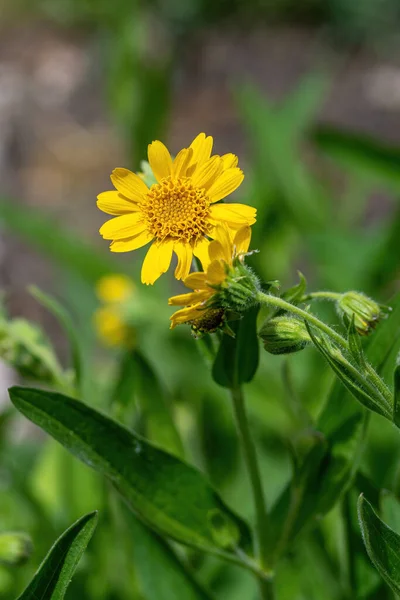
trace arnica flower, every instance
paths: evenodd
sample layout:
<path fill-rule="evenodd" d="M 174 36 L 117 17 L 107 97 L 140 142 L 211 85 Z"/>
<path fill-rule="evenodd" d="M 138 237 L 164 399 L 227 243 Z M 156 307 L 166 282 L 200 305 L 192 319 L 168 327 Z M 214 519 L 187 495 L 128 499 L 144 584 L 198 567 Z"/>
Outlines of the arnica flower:
<path fill-rule="evenodd" d="M 98 281 L 96 287 L 96 292 L 98 297 L 104 305 L 98 308 L 94 315 L 94 323 L 98 335 L 105 345 L 112 347 L 124 346 L 125 347 L 133 347 L 135 338 L 133 329 L 126 321 L 125 316 L 124 306 L 132 297 L 134 293 L 134 284 L 129 278 L 123 275 L 115 274 L 105 276 Z"/>
<path fill-rule="evenodd" d="M 204 261 L 206 265 L 205 272 L 193 272 L 185 278 L 184 284 L 194 291 L 169 298 L 169 305 L 185 307 L 175 312 L 171 317 L 171 329 L 180 324 L 190 324 L 194 332 L 205 333 L 210 333 L 224 326 L 226 319 L 226 312 L 230 310 L 240 312 L 248 308 L 249 302 L 253 304 L 258 281 L 249 269 L 243 265 L 244 257 L 248 250 L 251 237 L 251 230 L 249 226 L 244 226 L 236 232 L 232 241 L 228 228 L 224 226 L 217 226 L 214 233 L 215 239 L 208 245 L 208 259 Z"/>
<path fill-rule="evenodd" d="M 98 197 L 98 206 L 102 211 L 116 216 L 101 227 L 100 232 L 104 239 L 111 240 L 110 250 L 114 252 L 126 252 L 136 250 L 153 241 L 143 261 L 141 277 L 143 284 L 153 284 L 161 274 L 168 270 L 174 251 L 178 260 L 174 276 L 178 279 L 185 279 L 190 271 L 193 255 L 200 259 L 201 263 L 207 262 L 209 238 L 214 238 L 215 227 L 223 222 L 233 233 L 245 225 L 251 225 L 255 222 L 256 210 L 250 206 L 234 203 L 226 204 L 218 202 L 236 190 L 243 181 L 243 172 L 237 167 L 238 159 L 232 154 L 211 156 L 213 137 L 200 133 L 188 147 L 181 150 L 173 161 L 167 148 L 159 141 L 155 141 L 148 146 L 148 160 L 157 182 L 148 187 L 142 178 L 127 169 L 118 168 L 113 171 L 111 180 L 117 191 L 102 192 Z"/>

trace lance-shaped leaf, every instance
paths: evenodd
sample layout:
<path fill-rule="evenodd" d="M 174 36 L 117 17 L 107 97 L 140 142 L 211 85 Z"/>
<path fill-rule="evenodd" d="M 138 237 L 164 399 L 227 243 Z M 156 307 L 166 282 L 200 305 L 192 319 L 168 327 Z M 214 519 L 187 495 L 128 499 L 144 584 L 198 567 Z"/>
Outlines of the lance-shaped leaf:
<path fill-rule="evenodd" d="M 144 600 L 174 600 L 178 598 L 186 600 L 212 600 L 207 592 L 200 587 L 187 568 L 183 565 L 167 542 L 150 530 L 130 513 L 127 524 L 133 547 L 132 558 L 139 589 Z M 157 576 L 153 576 L 156 564 Z"/>
<path fill-rule="evenodd" d="M 94 532 L 97 522 L 97 513 L 93 512 L 83 517 L 73 525 L 59 538 L 51 549 L 28 586 L 23 593 L 19 596 L 18 600 L 62 600 L 80 559 L 88 544 Z"/>
<path fill-rule="evenodd" d="M 259 307 L 255 307 L 248 310 L 240 320 L 230 324 L 235 336 L 223 335 L 214 363 L 212 373 L 214 379 L 219 385 L 229 388 L 251 381 L 257 371 L 259 360 L 259 341 L 257 335 L 256 323 Z"/>
<path fill-rule="evenodd" d="M 382 521 L 376 514 L 369 502 L 365 499 L 363 495 L 360 495 L 358 503 L 358 514 L 360 526 L 365 546 L 368 554 L 372 562 L 384 580 L 396 594 L 400 594 L 400 535 L 395 532 Z"/>
<path fill-rule="evenodd" d="M 119 491 L 133 511 L 155 530 L 184 544 L 229 558 L 234 555 L 222 551 L 216 540 L 209 514 L 216 509 L 220 510 L 238 531 L 238 545 L 246 551 L 250 546 L 250 534 L 248 526 L 225 505 L 202 474 L 192 467 L 164 451 L 153 446 L 142 438 L 101 413 L 78 401 L 60 394 L 34 389 L 15 387 L 10 389 L 10 398 L 18 410 L 56 439 L 78 458 L 107 477 Z"/>

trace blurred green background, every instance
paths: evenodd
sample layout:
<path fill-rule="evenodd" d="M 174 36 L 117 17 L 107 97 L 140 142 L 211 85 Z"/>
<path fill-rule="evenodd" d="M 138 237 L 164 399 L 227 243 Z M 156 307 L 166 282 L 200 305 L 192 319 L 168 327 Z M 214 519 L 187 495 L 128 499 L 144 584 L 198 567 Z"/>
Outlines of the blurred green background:
<path fill-rule="evenodd" d="M 111 187 L 108 176 L 116 165 L 139 170 L 149 142 L 162 138 L 174 154 L 202 131 L 214 136 L 216 153 L 236 152 L 247 177 L 235 197 L 259 210 L 251 245 L 261 251 L 249 261 L 263 279 L 279 279 L 285 288 L 296 283 L 298 269 L 306 274 L 311 289 L 361 290 L 386 303 L 398 289 L 400 218 L 400 3 L 396 0 L 230 0 L 114 0 L 3 1 L 0 11 L 0 285 L 9 313 L 39 322 L 50 336 L 64 365 L 68 365 L 68 343 L 56 320 L 27 293 L 26 286 L 33 283 L 53 294 L 69 310 L 78 328 L 86 361 L 83 400 L 108 411 L 115 399 L 122 351 L 101 347 L 93 327 L 93 314 L 99 304 L 94 287 L 101 276 L 114 272 L 128 274 L 136 281 L 137 345 L 146 363 L 136 364 L 134 392 L 124 392 L 123 419 L 152 440 L 168 448 L 161 410 L 153 398 L 161 398 L 173 415 L 182 438 L 185 458 L 207 472 L 228 503 L 251 519 L 253 515 L 246 475 L 238 452 L 230 406 L 224 390 L 213 383 L 198 346 L 185 326 L 169 332 L 167 297 L 183 289 L 169 274 L 148 289 L 138 283 L 142 252 L 111 256 L 97 232 L 105 217 L 95 207 L 96 194 Z M 0 566 L 0 598 L 15 599 L 60 531 L 85 512 L 100 509 L 100 525 L 67 596 L 71 600 L 160 600 L 140 589 L 141 531 L 132 532 L 133 542 L 117 523 L 109 493 L 101 480 L 8 408 L 6 389 L 18 376 L 0 363 L 2 413 L 0 417 L 0 530 L 22 530 L 31 534 L 35 551 L 25 567 Z M 320 356 L 310 350 L 285 359 L 263 353 L 257 379 L 246 389 L 252 428 L 260 452 L 267 499 L 271 507 L 291 475 L 291 441 L 319 414 L 332 379 Z M 353 496 L 348 493 L 317 529 L 304 535 L 284 562 L 278 576 L 278 600 L 347 599 L 342 583 L 345 569 L 340 553 L 340 516 L 346 506 L 354 517 Z M 389 423 L 374 415 L 359 476 L 374 490 L 383 487 L 399 494 L 399 439 Z M 257 597 L 251 577 L 234 568 L 192 552 L 185 559 L 216 598 L 238 600 Z M 357 576 L 365 585 L 358 598 L 390 598 L 361 550 L 357 549 L 360 565 Z M 320 307 L 321 314 L 335 322 L 335 314 Z"/>

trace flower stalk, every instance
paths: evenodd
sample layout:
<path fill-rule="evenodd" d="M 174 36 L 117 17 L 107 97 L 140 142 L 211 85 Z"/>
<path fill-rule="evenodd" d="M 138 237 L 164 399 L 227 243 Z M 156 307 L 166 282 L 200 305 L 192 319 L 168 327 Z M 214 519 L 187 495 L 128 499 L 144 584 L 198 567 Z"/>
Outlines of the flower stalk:
<path fill-rule="evenodd" d="M 259 583 L 262 600 L 274 600 L 274 594 L 272 578 L 272 574 L 269 563 L 267 537 L 269 529 L 269 516 L 266 507 L 265 499 L 256 452 L 249 425 L 242 388 L 238 385 L 231 389 L 231 393 L 236 421 L 238 431 L 251 484 L 256 516 L 257 552 L 259 563 L 261 568 L 266 574 L 270 574 L 270 579 L 266 579 L 265 577 L 259 578 Z"/>

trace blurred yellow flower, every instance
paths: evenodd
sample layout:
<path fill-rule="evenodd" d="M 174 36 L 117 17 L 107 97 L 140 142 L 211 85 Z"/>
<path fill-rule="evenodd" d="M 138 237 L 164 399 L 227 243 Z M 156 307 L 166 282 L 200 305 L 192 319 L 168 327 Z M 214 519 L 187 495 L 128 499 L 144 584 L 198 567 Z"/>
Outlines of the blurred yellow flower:
<path fill-rule="evenodd" d="M 249 248 L 251 237 L 251 230 L 249 226 L 244 226 L 236 232 L 232 240 L 228 229 L 224 226 L 217 226 L 214 233 L 215 239 L 208 245 L 208 258 L 204 261 L 205 267 L 205 272 L 193 272 L 185 278 L 184 284 L 194 291 L 169 298 L 169 305 L 180 306 L 185 306 L 171 316 L 171 329 L 180 324 L 190 324 L 195 330 L 212 332 L 224 324 L 225 312 L 222 307 L 212 305 L 212 298 L 227 279 L 234 261 L 242 258 Z"/>
<path fill-rule="evenodd" d="M 130 278 L 121 274 L 111 274 L 101 278 L 96 285 L 96 292 L 98 297 L 102 302 L 107 303 L 122 302 L 127 299 L 133 294 L 134 288 L 134 284 Z"/>
<path fill-rule="evenodd" d="M 134 331 L 124 317 L 124 306 L 134 294 L 134 284 L 128 277 L 120 274 L 113 274 L 102 277 L 96 284 L 96 291 L 98 298 L 105 304 L 97 309 L 94 315 L 94 323 L 98 335 L 105 345 L 110 346 L 120 346 L 131 347 L 134 343 Z"/>
<path fill-rule="evenodd" d="M 181 150 L 173 161 L 167 148 L 159 141 L 155 141 L 148 146 L 148 159 L 157 182 L 149 188 L 140 176 L 126 169 L 116 168 L 110 178 L 116 189 L 99 194 L 97 205 L 102 211 L 115 216 L 101 227 L 100 232 L 104 239 L 112 240 L 110 250 L 114 252 L 125 252 L 137 249 L 152 241 L 143 263 L 141 277 L 143 283 L 152 284 L 169 268 L 174 251 L 178 259 L 175 275 L 176 279 L 185 279 L 190 271 L 193 255 L 201 260 L 203 267 L 207 263 L 209 238 L 214 238 L 215 227 L 224 222 L 232 234 L 244 225 L 251 225 L 255 222 L 256 210 L 249 206 L 235 203 L 225 204 L 217 202 L 232 193 L 243 182 L 243 172 L 237 167 L 238 159 L 234 154 L 212 155 L 213 137 L 200 133 L 188 147 Z"/>

